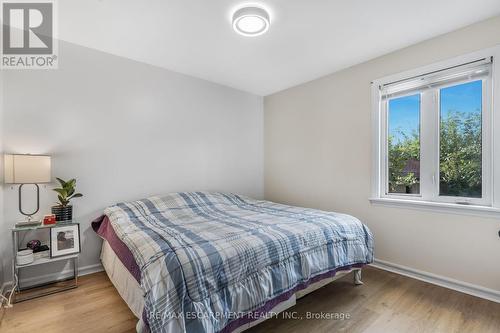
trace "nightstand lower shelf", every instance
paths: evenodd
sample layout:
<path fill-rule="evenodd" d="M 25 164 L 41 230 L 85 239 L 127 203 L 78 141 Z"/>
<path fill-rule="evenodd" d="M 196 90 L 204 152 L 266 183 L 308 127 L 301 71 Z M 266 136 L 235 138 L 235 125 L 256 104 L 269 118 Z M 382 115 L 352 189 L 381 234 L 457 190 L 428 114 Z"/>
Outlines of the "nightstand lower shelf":
<path fill-rule="evenodd" d="M 27 287 L 22 289 L 14 294 L 13 301 L 14 303 L 18 303 L 40 297 L 49 295 L 68 290 L 74 289 L 78 287 L 77 283 L 77 279 L 73 278 L 69 278 L 54 282 L 50 282 L 34 286 Z"/>
<path fill-rule="evenodd" d="M 17 285 L 12 302 L 16 303 L 52 294 L 72 289 L 77 288 L 78 284 L 78 255 L 72 255 L 56 258 L 40 258 L 35 260 L 34 262 L 27 265 L 18 265 L 14 262 L 13 264 L 14 270 L 15 281 L 17 281 Z M 59 261 L 62 260 L 73 260 L 73 276 L 68 278 L 28 286 L 23 288 L 20 284 L 20 275 L 19 268 L 23 268 L 46 263 Z"/>

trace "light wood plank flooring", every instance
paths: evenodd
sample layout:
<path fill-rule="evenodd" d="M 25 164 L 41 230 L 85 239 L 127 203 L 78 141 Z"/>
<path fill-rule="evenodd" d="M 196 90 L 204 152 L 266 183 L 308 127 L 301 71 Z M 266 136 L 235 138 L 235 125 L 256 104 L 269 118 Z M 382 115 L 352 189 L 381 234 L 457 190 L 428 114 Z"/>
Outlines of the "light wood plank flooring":
<path fill-rule="evenodd" d="M 364 332 L 368 333 L 413 332 L 500 332 L 500 304 L 480 299 L 426 283 L 373 268 L 367 268 L 363 273 L 364 286 L 353 287 L 351 275 L 328 285 L 299 300 L 297 305 L 287 311 L 298 317 L 306 317 L 308 312 L 330 316 L 348 315 L 350 319 L 302 319 L 283 319 L 281 314 L 247 331 L 252 333 L 277 332 L 289 333 L 296 332 Z M 104 272 L 81 277 L 79 288 L 70 291 L 16 304 L 13 309 L 7 309 L 0 327 L 0 332 L 42 332 L 46 333 L 111 332 L 134 332 L 136 320 L 110 282 Z"/>

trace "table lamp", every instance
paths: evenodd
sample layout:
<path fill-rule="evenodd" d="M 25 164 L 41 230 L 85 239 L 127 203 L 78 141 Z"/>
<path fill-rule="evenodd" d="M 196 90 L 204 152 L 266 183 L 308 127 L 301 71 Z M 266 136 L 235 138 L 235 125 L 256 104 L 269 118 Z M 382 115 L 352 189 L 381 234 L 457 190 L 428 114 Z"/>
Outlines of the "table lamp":
<path fill-rule="evenodd" d="M 39 188 L 38 184 L 51 182 L 51 157 L 46 155 L 14 154 L 4 154 L 4 184 L 19 184 L 19 212 L 27 217 L 27 222 L 18 223 L 18 225 L 26 224 L 25 225 L 36 223 L 32 221 L 32 216 L 38 212 L 40 207 L 40 201 Z M 36 210 L 33 212 L 28 213 L 22 210 L 22 187 L 26 184 L 35 184 L 37 201 Z"/>

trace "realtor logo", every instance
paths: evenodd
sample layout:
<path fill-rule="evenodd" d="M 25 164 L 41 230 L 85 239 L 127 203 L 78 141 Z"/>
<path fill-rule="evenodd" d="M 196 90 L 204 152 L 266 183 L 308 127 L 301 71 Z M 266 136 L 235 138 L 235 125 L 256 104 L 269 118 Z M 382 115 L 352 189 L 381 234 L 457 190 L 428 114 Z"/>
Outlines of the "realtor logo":
<path fill-rule="evenodd" d="M 4 69 L 38 69 L 57 68 L 57 58 L 54 31 L 54 3 L 51 1 L 35 2 L 5 1 L 2 4 L 2 18 L 3 22 L 2 33 L 2 56 L 1 67 Z"/>

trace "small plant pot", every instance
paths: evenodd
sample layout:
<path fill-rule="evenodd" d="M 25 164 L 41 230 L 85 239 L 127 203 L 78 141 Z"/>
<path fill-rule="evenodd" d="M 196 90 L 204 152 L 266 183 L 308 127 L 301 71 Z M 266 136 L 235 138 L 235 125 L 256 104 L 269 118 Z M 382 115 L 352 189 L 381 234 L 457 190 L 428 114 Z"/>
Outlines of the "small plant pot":
<path fill-rule="evenodd" d="M 71 221 L 72 219 L 72 215 L 73 207 L 70 205 L 66 206 L 54 206 L 51 208 L 52 212 L 56 217 L 56 221 L 58 222 Z"/>

